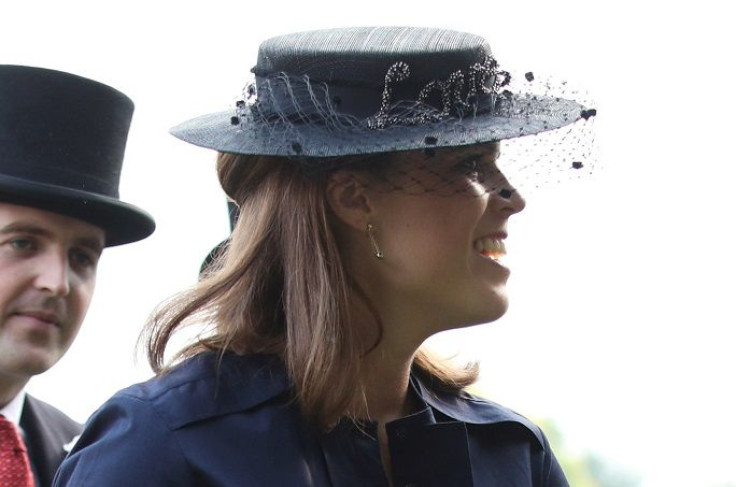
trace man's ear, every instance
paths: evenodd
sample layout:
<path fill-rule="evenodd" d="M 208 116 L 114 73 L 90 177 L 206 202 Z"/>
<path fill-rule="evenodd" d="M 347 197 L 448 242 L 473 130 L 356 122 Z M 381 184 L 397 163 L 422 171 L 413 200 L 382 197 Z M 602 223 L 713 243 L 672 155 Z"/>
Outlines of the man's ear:
<path fill-rule="evenodd" d="M 364 182 L 352 171 L 336 171 L 329 178 L 327 184 L 327 200 L 333 212 L 339 220 L 350 227 L 363 232 L 374 211 L 369 193 Z"/>

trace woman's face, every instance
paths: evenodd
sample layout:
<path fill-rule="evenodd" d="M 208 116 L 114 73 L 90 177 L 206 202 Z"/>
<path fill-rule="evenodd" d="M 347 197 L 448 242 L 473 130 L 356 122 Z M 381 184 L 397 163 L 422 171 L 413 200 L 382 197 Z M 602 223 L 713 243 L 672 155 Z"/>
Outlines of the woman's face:
<path fill-rule="evenodd" d="M 404 313 L 399 319 L 432 323 L 427 335 L 446 329 L 492 321 L 503 315 L 507 308 L 506 284 L 510 271 L 503 263 L 508 218 L 524 208 L 525 202 L 497 169 L 498 143 L 459 149 L 438 150 L 431 156 L 422 152 L 408 152 L 394 156 L 396 160 L 383 181 L 368 188 L 376 213 L 372 224 L 376 242 L 385 255 L 381 260 L 374 258 L 371 267 L 377 272 L 372 281 L 373 294 L 378 294 L 379 310 L 383 316 L 387 313 Z"/>

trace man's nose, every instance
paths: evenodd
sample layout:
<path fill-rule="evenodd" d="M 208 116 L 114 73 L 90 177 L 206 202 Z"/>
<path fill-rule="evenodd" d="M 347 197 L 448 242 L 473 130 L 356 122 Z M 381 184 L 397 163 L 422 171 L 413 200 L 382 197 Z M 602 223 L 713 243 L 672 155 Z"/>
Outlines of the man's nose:
<path fill-rule="evenodd" d="M 50 252 L 39 264 L 36 280 L 36 287 L 41 290 L 49 293 L 54 296 L 58 297 L 67 295 L 70 290 L 70 280 L 71 278 L 68 258 L 64 255 Z"/>

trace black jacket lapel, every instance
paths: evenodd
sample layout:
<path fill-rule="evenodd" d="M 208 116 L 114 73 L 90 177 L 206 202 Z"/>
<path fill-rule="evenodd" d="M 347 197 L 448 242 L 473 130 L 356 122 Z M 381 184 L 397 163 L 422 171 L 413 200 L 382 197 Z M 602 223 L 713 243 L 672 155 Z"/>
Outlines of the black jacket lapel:
<path fill-rule="evenodd" d="M 26 396 L 20 424 L 25 433 L 29 455 L 39 483 L 38 487 L 50 487 L 56 471 L 67 452 L 63 447 L 81 432 L 81 426 L 57 409 L 50 405 L 31 396 Z"/>

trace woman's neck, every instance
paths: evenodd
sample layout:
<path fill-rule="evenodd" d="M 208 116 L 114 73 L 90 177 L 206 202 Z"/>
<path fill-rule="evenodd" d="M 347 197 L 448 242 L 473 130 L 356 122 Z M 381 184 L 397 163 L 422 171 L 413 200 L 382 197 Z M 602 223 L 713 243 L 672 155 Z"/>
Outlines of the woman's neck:
<path fill-rule="evenodd" d="M 409 391 L 409 384 L 413 353 L 400 356 L 394 356 L 386 352 L 385 347 L 380 346 L 363 358 L 361 377 L 361 383 L 364 395 L 359 416 L 365 417 L 381 424 L 410 414 L 414 409 L 413 399 Z"/>
<path fill-rule="evenodd" d="M 409 392 L 409 385 L 412 363 L 417 350 L 426 337 L 426 332 L 414 317 L 396 313 L 386 309 L 378 309 L 379 323 L 373 310 L 356 308 L 354 314 L 353 326 L 358 329 L 363 343 L 376 345 L 361 359 L 360 372 L 360 387 L 356 389 L 355 405 L 352 412 L 355 416 L 383 423 L 405 416 L 414 410 L 413 398 Z"/>

